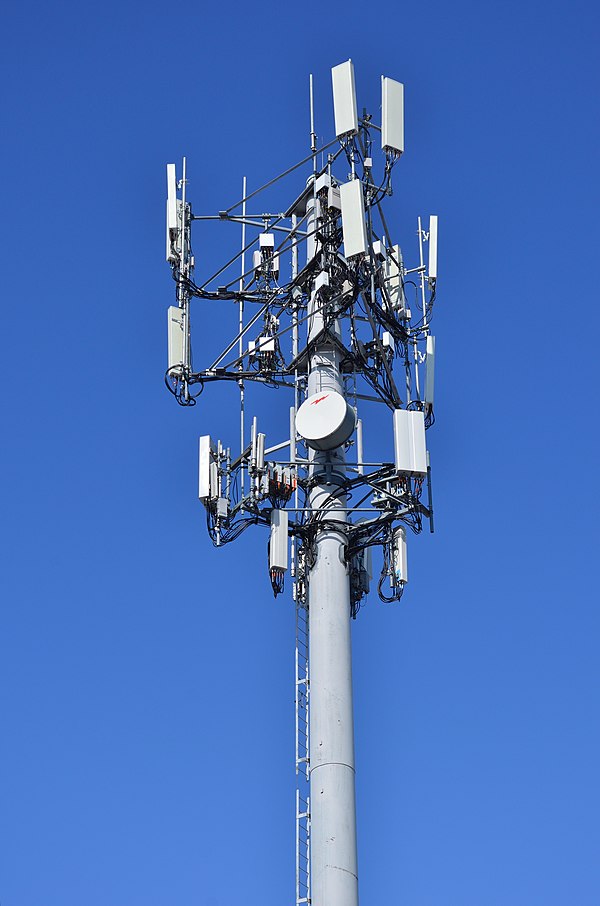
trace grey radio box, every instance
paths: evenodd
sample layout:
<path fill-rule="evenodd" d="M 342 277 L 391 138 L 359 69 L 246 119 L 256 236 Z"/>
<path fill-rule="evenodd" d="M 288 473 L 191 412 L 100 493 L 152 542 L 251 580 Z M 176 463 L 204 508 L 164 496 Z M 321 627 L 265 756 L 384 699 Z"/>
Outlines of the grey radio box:
<path fill-rule="evenodd" d="M 329 209 L 335 209 L 341 211 L 340 191 L 338 186 L 331 186 L 328 191 L 327 205 Z"/>
<path fill-rule="evenodd" d="M 396 409 L 393 414 L 394 432 L 395 464 L 397 474 L 409 476 L 422 476 L 427 474 L 427 461 L 424 418 L 423 412 L 400 409 Z"/>

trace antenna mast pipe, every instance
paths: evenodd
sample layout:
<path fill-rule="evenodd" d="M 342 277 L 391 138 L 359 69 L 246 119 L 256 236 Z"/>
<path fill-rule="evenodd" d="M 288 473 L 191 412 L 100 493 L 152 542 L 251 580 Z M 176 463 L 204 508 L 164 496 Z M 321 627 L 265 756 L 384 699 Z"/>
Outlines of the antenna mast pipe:
<path fill-rule="evenodd" d="M 241 273 L 239 281 L 239 288 L 240 294 L 242 294 L 244 287 L 245 261 L 246 231 L 246 225 L 245 221 L 246 211 L 247 178 L 244 174 L 242 188 L 243 203 L 242 212 L 241 247 Z M 242 455 L 245 447 L 244 400 L 244 379 L 240 377 L 238 384 L 240 392 L 240 455 Z M 243 297 L 240 295 L 239 306 L 239 330 L 238 334 L 239 338 L 238 355 L 240 360 L 239 367 L 241 373 L 243 370 L 243 357 L 244 333 L 243 329 L 244 307 Z M 240 473 L 240 485 L 243 498 L 245 487 L 245 475 L 243 466 Z"/>
<path fill-rule="evenodd" d="M 310 709 L 311 894 L 311 906 L 358 906 L 358 882 L 356 828 L 354 743 L 350 621 L 350 579 L 344 556 L 346 542 L 347 498 L 343 490 L 346 469 L 343 446 L 329 452 L 310 451 L 310 477 L 314 483 L 310 496 L 311 517 L 320 525 L 315 538 L 315 555 L 308 582 L 309 619 Z M 307 395 L 333 391 L 345 395 L 339 367 L 340 353 L 329 340 L 317 345 L 311 358 Z M 321 332 L 323 314 L 318 310 L 311 312 L 309 342 Z M 312 231 L 314 217 L 314 198 L 309 203 L 309 235 Z M 314 300 L 310 307 L 318 308 L 318 301 Z M 336 321 L 333 328 L 336 333 L 340 330 Z"/>

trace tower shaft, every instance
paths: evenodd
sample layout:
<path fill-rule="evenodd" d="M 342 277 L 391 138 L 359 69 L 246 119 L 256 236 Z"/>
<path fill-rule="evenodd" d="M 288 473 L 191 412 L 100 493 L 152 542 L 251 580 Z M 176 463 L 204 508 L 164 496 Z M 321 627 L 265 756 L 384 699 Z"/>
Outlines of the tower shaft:
<path fill-rule="evenodd" d="M 358 906 L 354 741 L 350 618 L 350 578 L 345 558 L 347 511 L 347 500 L 344 485 L 346 468 L 343 447 L 331 451 L 311 453 L 311 476 L 310 507 L 316 530 L 312 551 L 313 560 L 308 577 L 310 664 L 310 787 L 311 815 L 311 901 L 314 906 Z M 311 357 L 307 394 L 333 391 L 345 395 L 339 367 L 339 352 L 326 335 Z M 311 313 L 309 339 L 318 337 L 324 324 L 316 302 Z M 329 329 L 337 333 L 337 324 L 333 323 Z"/>
<path fill-rule="evenodd" d="M 350 615 L 350 594 L 348 570 L 344 561 L 345 534 L 342 525 L 337 530 L 329 520 L 344 522 L 347 514 L 338 508 L 346 503 L 345 495 L 341 496 L 337 505 L 326 504 L 337 486 L 323 482 L 314 487 L 311 497 L 313 511 L 325 517 L 331 527 L 324 527 L 317 535 L 315 546 L 315 561 L 309 575 L 310 701 L 311 886 L 313 906 L 358 906 L 358 892 L 355 799 L 355 780 Z"/>

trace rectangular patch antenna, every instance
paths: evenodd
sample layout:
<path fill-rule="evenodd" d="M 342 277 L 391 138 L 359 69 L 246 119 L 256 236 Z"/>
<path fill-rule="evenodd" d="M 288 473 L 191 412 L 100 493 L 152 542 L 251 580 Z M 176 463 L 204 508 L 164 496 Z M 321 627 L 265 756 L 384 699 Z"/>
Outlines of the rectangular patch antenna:
<path fill-rule="evenodd" d="M 428 271 L 429 280 L 437 280 L 437 254 L 438 232 L 438 216 L 431 214 L 429 224 L 429 248 Z"/>
<path fill-rule="evenodd" d="M 173 247 L 173 233 L 176 233 L 178 225 L 177 220 L 176 174 L 175 164 L 167 164 L 167 199 L 166 222 L 166 257 L 167 261 L 175 260 L 175 255 Z"/>
<path fill-rule="evenodd" d="M 269 549 L 269 568 L 285 571 L 288 569 L 288 511 L 280 509 L 273 509 L 271 513 L 271 529 Z"/>
<path fill-rule="evenodd" d="M 335 129 L 337 138 L 349 134 L 356 134 L 358 130 L 358 121 L 353 61 L 349 60 L 332 68 L 332 81 L 334 108 Z"/>
<path fill-rule="evenodd" d="M 386 277 L 385 282 L 391 305 L 394 310 L 405 309 L 405 302 L 402 281 L 402 267 L 403 263 L 401 250 L 399 245 L 394 245 L 391 250 L 391 254 L 387 259 L 385 265 L 385 271 Z"/>
<path fill-rule="evenodd" d="M 425 391 L 424 397 L 426 404 L 433 406 L 434 400 L 434 376 L 435 354 L 435 337 L 432 335 L 428 335 L 426 340 Z"/>
<path fill-rule="evenodd" d="M 183 366 L 185 362 L 185 345 L 184 322 L 184 314 L 183 310 L 176 306 L 169 306 L 168 311 L 168 368 L 171 369 L 179 366 Z"/>
<path fill-rule="evenodd" d="M 215 496 L 216 487 L 210 487 L 214 482 L 214 476 L 211 482 L 211 474 L 214 470 L 212 468 L 214 457 L 214 447 L 210 435 L 204 435 L 199 437 L 199 486 L 198 495 L 200 500 L 205 503 L 211 498 Z"/>
<path fill-rule="evenodd" d="M 176 186 L 176 168 L 175 164 L 167 164 L 167 229 L 177 229 Z"/>
<path fill-rule="evenodd" d="M 365 223 L 365 214 L 362 184 L 359 178 L 340 185 L 340 192 L 344 248 L 345 257 L 349 258 L 355 255 L 367 253 L 367 239 Z"/>
<path fill-rule="evenodd" d="M 423 412 L 414 410 L 396 409 L 393 414 L 394 430 L 395 464 L 397 473 L 402 475 L 415 476 L 427 474 L 427 462 L 424 417 Z"/>
<path fill-rule="evenodd" d="M 382 76 L 382 149 L 394 151 L 401 155 L 404 151 L 404 85 L 390 78 Z"/>

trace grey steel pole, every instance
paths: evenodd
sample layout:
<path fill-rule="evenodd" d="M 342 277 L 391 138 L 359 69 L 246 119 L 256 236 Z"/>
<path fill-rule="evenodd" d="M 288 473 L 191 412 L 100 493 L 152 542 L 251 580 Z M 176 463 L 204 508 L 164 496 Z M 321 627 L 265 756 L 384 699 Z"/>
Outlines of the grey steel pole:
<path fill-rule="evenodd" d="M 344 557 L 346 538 L 346 495 L 343 490 L 345 462 L 343 447 L 332 452 L 312 452 L 310 505 L 318 526 L 313 549 L 314 561 L 309 571 L 308 593 L 309 599 L 310 744 L 311 862 L 311 906 L 358 906 L 354 744 L 350 617 L 350 594 L 349 573 Z M 339 351 L 325 339 L 312 354 L 308 382 L 308 394 L 326 391 L 345 393 L 339 367 Z M 322 315 L 313 310 L 309 319 L 309 338 L 316 337 L 322 327 Z M 313 229 L 314 217 L 308 216 L 308 233 Z M 309 259 L 315 253 L 311 243 L 308 249 Z"/>

